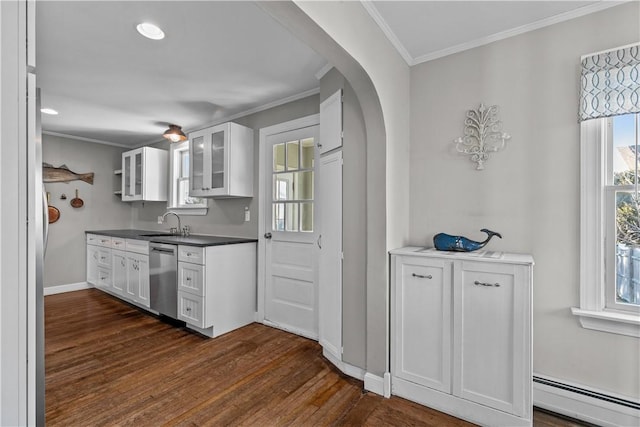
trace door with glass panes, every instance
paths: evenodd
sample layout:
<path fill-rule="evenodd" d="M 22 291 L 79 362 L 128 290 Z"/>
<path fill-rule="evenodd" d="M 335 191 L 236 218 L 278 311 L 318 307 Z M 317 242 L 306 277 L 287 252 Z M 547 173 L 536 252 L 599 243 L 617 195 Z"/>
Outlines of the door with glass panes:
<path fill-rule="evenodd" d="M 264 309 L 265 323 L 312 338 L 317 339 L 318 333 L 317 310 L 317 282 L 316 277 L 317 261 L 317 227 L 315 223 L 315 201 L 318 189 L 316 187 L 318 172 L 316 168 L 318 156 L 317 147 L 318 125 L 267 136 L 267 160 L 264 179 L 266 184 L 265 235 L 266 239 L 265 256 L 266 278 L 265 276 Z"/>

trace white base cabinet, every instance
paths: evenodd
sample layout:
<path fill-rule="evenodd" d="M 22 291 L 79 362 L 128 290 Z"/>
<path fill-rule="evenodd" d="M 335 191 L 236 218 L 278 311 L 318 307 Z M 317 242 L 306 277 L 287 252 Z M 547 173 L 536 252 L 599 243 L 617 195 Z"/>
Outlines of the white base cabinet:
<path fill-rule="evenodd" d="M 106 291 L 145 308 L 149 308 L 149 242 L 140 240 L 127 239 L 91 234 L 87 234 L 87 282 L 102 290 Z"/>
<path fill-rule="evenodd" d="M 496 426 L 525 426 L 532 424 L 532 337 L 531 304 L 533 258 L 528 255 L 501 253 L 481 253 L 455 254 L 427 249 L 411 247 L 392 251 L 391 328 L 391 361 L 392 393 L 475 423 Z"/>
<path fill-rule="evenodd" d="M 204 247 L 178 246 L 178 318 L 186 322 L 188 326 L 209 337 L 215 337 L 255 321 L 256 302 L 256 243 L 245 243 Z"/>

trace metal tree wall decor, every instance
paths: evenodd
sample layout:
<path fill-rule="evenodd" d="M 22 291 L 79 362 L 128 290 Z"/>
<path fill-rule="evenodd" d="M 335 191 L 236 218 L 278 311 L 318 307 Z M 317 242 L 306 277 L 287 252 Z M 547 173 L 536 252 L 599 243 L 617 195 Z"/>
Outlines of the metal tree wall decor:
<path fill-rule="evenodd" d="M 505 147 L 506 140 L 511 139 L 510 135 L 502 131 L 502 123 L 498 120 L 497 115 L 499 108 L 497 105 L 486 107 L 481 103 L 477 110 L 468 110 L 466 114 L 464 136 L 455 139 L 456 147 L 457 151 L 471 156 L 470 160 L 477 163 L 477 170 L 484 170 L 484 161 L 488 160 L 490 152 L 497 152 Z"/>

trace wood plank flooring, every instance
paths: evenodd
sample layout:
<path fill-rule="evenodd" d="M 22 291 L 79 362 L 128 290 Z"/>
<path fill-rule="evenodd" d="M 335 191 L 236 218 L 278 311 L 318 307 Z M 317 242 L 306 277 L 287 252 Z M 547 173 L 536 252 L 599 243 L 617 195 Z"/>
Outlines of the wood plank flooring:
<path fill-rule="evenodd" d="M 274 426 L 348 425 L 357 426 L 470 426 L 466 422 L 400 398 L 386 399 L 364 391 L 362 382 L 343 375 L 322 357 L 320 347 L 316 342 L 259 324 L 253 324 L 215 339 L 208 339 L 182 328 L 170 325 L 97 290 L 92 289 L 45 297 L 46 423 L 50 426 L 203 426 L 207 425 Z M 546 426 L 580 426 L 536 410 L 533 425 Z"/>

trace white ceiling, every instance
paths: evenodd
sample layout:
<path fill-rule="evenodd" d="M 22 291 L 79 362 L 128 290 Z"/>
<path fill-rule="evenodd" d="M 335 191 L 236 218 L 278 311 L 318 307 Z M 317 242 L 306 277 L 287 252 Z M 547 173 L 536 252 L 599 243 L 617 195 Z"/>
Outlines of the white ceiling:
<path fill-rule="evenodd" d="M 294 37 L 253 2 L 149 2 L 78 1 L 54 2 L 44 1 L 37 4 L 37 75 L 43 105 L 59 111 L 59 116 L 42 115 L 44 133 L 61 134 L 133 147 L 159 141 L 169 122 L 179 125 L 188 131 L 219 122 L 227 117 L 283 99 L 317 90 L 319 83 L 315 75 L 327 62 Z M 167 37 L 159 42 L 138 35 L 135 26 L 142 21 L 154 22 L 164 30 Z"/>
<path fill-rule="evenodd" d="M 37 74 L 43 106 L 59 110 L 59 116 L 43 115 L 43 131 L 47 133 L 131 147 L 157 142 L 169 123 L 180 125 L 188 132 L 254 111 L 317 92 L 319 84 L 315 74 L 326 66 L 326 61 L 294 37 L 252 1 L 42 1 L 37 4 Z M 408 63 L 412 65 L 619 4 L 611 1 L 363 1 L 363 5 Z M 155 23 L 165 30 L 166 38 L 160 42 L 142 38 L 134 28 L 143 20 Z"/>
<path fill-rule="evenodd" d="M 623 3 L 623 1 L 563 1 L 559 0 L 515 1 L 466 1 L 450 0 L 444 1 L 364 1 L 364 6 L 409 65 L 413 65 L 458 52 L 597 11 Z"/>

